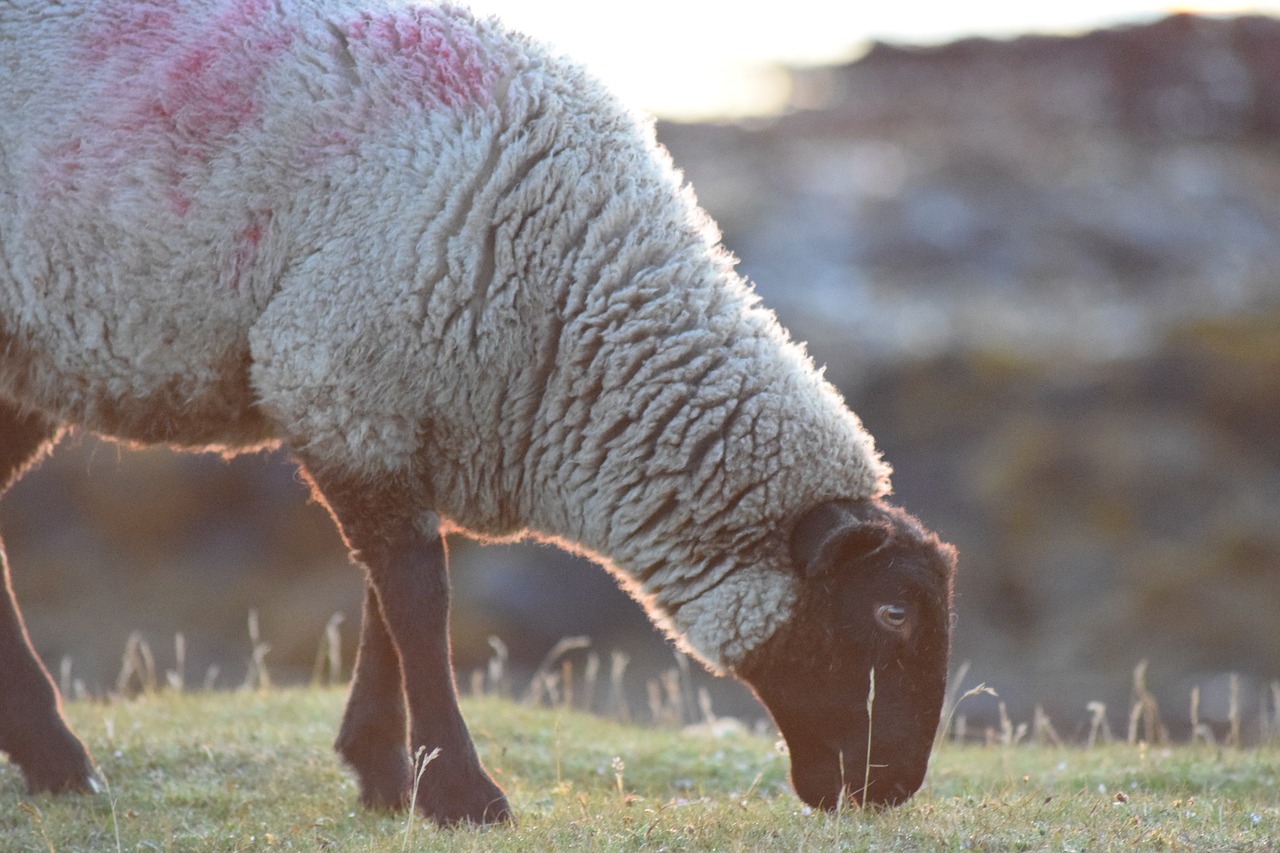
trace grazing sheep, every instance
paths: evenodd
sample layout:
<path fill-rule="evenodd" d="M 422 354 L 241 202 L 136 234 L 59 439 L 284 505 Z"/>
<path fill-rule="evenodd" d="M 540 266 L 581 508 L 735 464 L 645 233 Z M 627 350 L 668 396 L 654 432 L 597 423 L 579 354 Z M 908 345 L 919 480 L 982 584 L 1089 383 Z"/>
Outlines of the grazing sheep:
<path fill-rule="evenodd" d="M 920 786 L 940 712 L 948 651 L 954 552 L 902 511 L 884 503 L 889 473 L 859 421 L 743 283 L 651 131 L 577 68 L 530 41 L 454 7 L 415 7 L 351 0 L 11 0 L 0 7 L 0 491 L 70 425 L 135 443 L 230 452 L 277 442 L 291 450 L 368 575 L 361 648 L 337 748 L 357 772 L 367 806 L 408 806 L 410 749 L 440 747 L 413 805 L 441 824 L 508 820 L 507 799 L 482 768 L 457 706 L 449 657 L 445 533 L 453 529 L 489 540 L 532 535 L 587 554 L 603 564 L 676 642 L 714 671 L 743 677 L 767 706 L 790 746 L 793 784 L 805 802 L 833 809 L 840 799 L 897 804 Z M 7 566 L 0 604 L 0 743 L 34 791 L 92 788 L 93 763 L 63 721 L 55 688 L 32 650 L 12 595 Z M 868 687 L 874 675 L 874 724 L 868 733 Z"/>

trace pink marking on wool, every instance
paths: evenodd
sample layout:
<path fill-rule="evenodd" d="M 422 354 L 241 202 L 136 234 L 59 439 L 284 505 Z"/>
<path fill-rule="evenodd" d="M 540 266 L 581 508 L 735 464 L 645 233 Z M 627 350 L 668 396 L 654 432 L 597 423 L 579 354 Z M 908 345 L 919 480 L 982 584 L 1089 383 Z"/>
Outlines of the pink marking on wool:
<path fill-rule="evenodd" d="M 172 211 L 180 217 L 185 217 L 192 203 L 192 199 L 186 194 L 179 190 L 175 185 L 167 189 L 165 193 L 165 197 Z"/>
<path fill-rule="evenodd" d="M 135 0 L 135 2 L 116 3 L 108 15 L 89 31 L 84 39 L 78 59 L 85 68 L 92 68 L 117 57 L 132 47 L 143 53 L 157 54 L 163 41 L 169 38 L 174 26 L 175 13 L 180 9 L 174 0 Z"/>
<path fill-rule="evenodd" d="M 353 57 L 388 67 L 404 87 L 400 95 L 422 106 L 458 107 L 468 104 L 489 105 L 498 82 L 508 70 L 504 63 L 495 61 L 474 31 L 474 23 L 443 10 L 427 8 L 409 8 L 374 17 L 368 14 L 348 24 L 345 31 Z"/>
<path fill-rule="evenodd" d="M 144 121 L 155 121 L 163 132 L 175 141 L 181 154 L 198 159 L 208 159 L 218 145 L 247 124 L 257 113 L 256 86 L 277 55 L 288 47 L 293 34 L 258 31 L 255 26 L 268 10 L 267 0 L 241 0 L 188 43 L 173 57 L 157 66 L 161 76 L 151 102 L 138 115 Z"/>
<path fill-rule="evenodd" d="M 94 110 L 76 131 L 80 146 L 73 152 L 63 143 L 47 153 L 42 179 L 48 184 L 74 190 L 78 178 L 94 177 L 102 186 L 132 164 L 145 162 L 166 184 L 161 191 L 173 213 L 184 216 L 192 201 L 184 184 L 201 173 L 220 148 L 259 117 L 258 88 L 265 73 L 292 42 L 293 30 L 270 20 L 274 5 L 267 0 L 232 0 L 213 19 L 183 22 L 181 6 L 171 0 L 128 0 L 112 4 L 103 24 L 88 32 L 76 57 L 85 80 L 102 85 Z"/>
<path fill-rule="evenodd" d="M 222 278 L 229 291 L 239 293 L 242 279 L 256 259 L 260 244 L 271 222 L 273 214 L 268 210 L 250 212 L 249 221 L 236 237 L 233 249 L 224 268 Z"/>
<path fill-rule="evenodd" d="M 304 168 L 311 169 L 331 158 L 351 151 L 354 146 L 354 135 L 350 132 L 343 129 L 335 129 L 318 133 L 303 146 L 301 163 Z"/>

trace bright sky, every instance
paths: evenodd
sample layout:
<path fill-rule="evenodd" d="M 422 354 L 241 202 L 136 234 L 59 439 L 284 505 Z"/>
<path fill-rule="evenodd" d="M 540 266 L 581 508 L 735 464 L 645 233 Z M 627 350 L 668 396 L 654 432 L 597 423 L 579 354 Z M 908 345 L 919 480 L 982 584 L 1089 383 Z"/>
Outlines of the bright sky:
<path fill-rule="evenodd" d="M 1242 4 L 1212 0 L 1180 4 L 1147 0 L 1090 0 L 1030 2 L 1026 0 L 922 0 L 775 0 L 757 3 L 745 0 L 469 0 L 475 13 L 499 15 L 513 27 L 542 39 L 585 64 L 631 104 L 663 116 L 692 118 L 718 114 L 766 113 L 786 95 L 782 76 L 769 73 L 769 63 L 815 64 L 852 59 L 874 38 L 900 43 L 936 43 L 970 35 L 1001 37 L 1031 32 L 1074 32 L 1101 26 L 1150 20 L 1173 11 L 1280 13 L 1280 0 Z"/>

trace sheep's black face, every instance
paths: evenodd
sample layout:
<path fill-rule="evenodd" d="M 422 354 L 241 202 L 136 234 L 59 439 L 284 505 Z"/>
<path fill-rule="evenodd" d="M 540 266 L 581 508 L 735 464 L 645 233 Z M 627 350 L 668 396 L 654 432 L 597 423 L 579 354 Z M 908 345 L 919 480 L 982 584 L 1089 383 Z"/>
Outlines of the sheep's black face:
<path fill-rule="evenodd" d="M 802 580 L 800 598 L 788 624 L 748 656 L 736 671 L 755 691 L 782 732 L 790 751 L 792 783 L 801 799 L 817 808 L 836 809 L 842 789 L 849 804 L 897 805 L 912 795 L 923 781 L 943 701 L 948 661 L 955 552 L 902 510 L 877 501 L 839 502 L 821 504 L 798 521 L 793 534 L 790 553 Z"/>

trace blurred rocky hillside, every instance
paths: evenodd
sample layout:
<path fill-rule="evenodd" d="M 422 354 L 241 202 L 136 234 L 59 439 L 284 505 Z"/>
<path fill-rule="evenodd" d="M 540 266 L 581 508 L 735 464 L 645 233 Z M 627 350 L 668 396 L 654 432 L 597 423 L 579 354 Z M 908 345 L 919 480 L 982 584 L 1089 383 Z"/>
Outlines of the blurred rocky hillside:
<path fill-rule="evenodd" d="M 1225 672 L 1242 673 L 1246 708 L 1258 708 L 1260 688 L 1280 675 L 1280 264 L 1280 21 L 1176 16 L 1152 24 L 1080 36 L 967 41 L 925 49 L 877 45 L 853 65 L 795 72 L 795 107 L 785 115 L 748 124 L 661 125 L 658 130 L 761 294 L 840 386 L 894 463 L 897 498 L 961 548 L 956 661 L 972 660 L 971 679 L 991 683 L 1023 720 L 1042 702 L 1066 734 L 1084 726 L 1086 701 L 1107 700 L 1120 729 L 1134 663 L 1150 658 L 1148 681 L 1175 725 L 1192 684 L 1203 685 L 1202 715 L 1225 715 Z M 348 662 L 360 585 L 325 519 L 279 457 L 221 460 L 124 451 L 82 438 L 62 449 L 6 499 L 0 514 L 32 634 L 53 668 L 65 654 L 90 686 L 110 686 L 128 632 L 142 629 L 167 668 L 172 632 L 186 633 L 191 683 L 216 662 L 226 685 L 242 678 L 249 651 L 245 615 L 256 608 L 278 670 L 307 674 L 331 612 L 347 612 Z M 455 546 L 456 644 L 463 669 L 484 665 L 491 633 L 507 640 L 515 664 L 531 669 L 560 636 L 587 633 L 602 653 L 621 647 L 634 655 L 636 678 L 670 665 L 670 653 L 602 572 L 549 548 L 482 548 Z M 740 692 L 724 691 L 722 708 L 750 714 Z"/>
<path fill-rule="evenodd" d="M 1211 19 L 1179 15 L 1146 27 L 1100 32 L 1078 38 L 1031 37 L 1009 42 L 974 40 L 926 50 L 877 46 L 852 66 L 795 73 L 797 105 L 817 105 L 756 127 L 667 126 L 661 134 L 764 296 L 824 352 L 826 343 L 855 348 L 859 363 L 969 349 L 1003 350 L 1044 357 L 1106 359 L 1148 353 L 1174 325 L 1203 316 L 1247 312 L 1275 300 L 1280 262 L 1280 173 L 1275 164 L 1280 131 L 1280 21 L 1267 18 Z"/>

